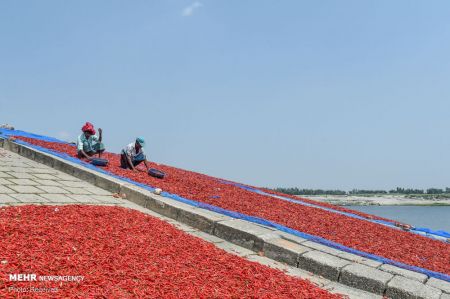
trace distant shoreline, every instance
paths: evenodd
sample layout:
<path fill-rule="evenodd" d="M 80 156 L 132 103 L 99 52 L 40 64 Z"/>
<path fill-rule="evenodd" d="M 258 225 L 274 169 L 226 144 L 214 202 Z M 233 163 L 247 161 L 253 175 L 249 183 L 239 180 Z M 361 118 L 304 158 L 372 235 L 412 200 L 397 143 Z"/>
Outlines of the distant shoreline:
<path fill-rule="evenodd" d="M 298 197 L 306 198 L 320 202 L 324 202 L 340 206 L 450 206 L 450 198 L 431 198 L 427 196 L 413 195 L 415 196 L 401 195 L 298 195 Z"/>

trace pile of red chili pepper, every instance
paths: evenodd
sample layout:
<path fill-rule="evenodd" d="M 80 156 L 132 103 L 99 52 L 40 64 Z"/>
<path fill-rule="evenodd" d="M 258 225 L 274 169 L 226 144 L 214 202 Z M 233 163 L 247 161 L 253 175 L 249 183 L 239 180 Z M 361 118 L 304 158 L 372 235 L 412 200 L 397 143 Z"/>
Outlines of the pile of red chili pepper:
<path fill-rule="evenodd" d="M 71 205 L 65 206 L 30 206 L 0 208 L 0 285 L 0 298 L 7 298 L 160 298 L 341 298 L 321 289 L 307 281 L 289 276 L 280 271 L 244 259 L 226 252 L 205 241 L 182 232 L 166 222 L 134 210 L 119 207 Z M 55 282 L 40 281 L 40 276 L 82 276 L 83 280 Z M 18 282 L 10 281 L 9 274 L 36 274 L 37 281 Z M 41 290 L 34 293 L 31 288 Z"/>
<path fill-rule="evenodd" d="M 309 234 L 316 235 L 352 248 L 415 266 L 450 275 L 450 244 L 434 240 L 414 234 L 394 229 L 381 225 L 322 210 L 317 208 L 305 206 L 244 190 L 236 186 L 222 183 L 217 178 L 164 165 L 150 163 L 151 167 L 158 168 L 168 175 L 162 180 L 151 177 L 144 172 L 134 172 L 120 168 L 120 155 L 105 152 L 104 157 L 110 161 L 105 169 L 111 173 L 132 179 L 138 182 L 161 188 L 165 191 L 190 199 L 206 203 L 237 212 L 266 219 Z M 16 137 L 23 141 L 57 151 L 66 153 L 72 156 L 76 156 L 76 150 L 73 145 L 49 142 L 30 138 Z M 337 210 L 347 211 L 367 217 L 377 219 L 381 218 L 326 204 L 309 201 L 316 204 L 333 208 Z M 308 201 L 305 199 L 295 198 L 304 201 Z"/>

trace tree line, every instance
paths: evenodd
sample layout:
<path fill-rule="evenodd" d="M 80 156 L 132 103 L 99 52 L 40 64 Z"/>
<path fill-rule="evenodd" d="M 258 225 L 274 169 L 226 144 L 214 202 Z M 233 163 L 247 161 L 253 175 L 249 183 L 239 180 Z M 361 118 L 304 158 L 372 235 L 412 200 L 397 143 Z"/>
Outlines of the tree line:
<path fill-rule="evenodd" d="M 446 187 L 445 189 L 435 188 L 422 189 L 406 188 L 397 187 L 396 189 L 388 190 L 372 190 L 358 189 L 354 189 L 350 191 L 336 190 L 312 189 L 302 189 L 295 187 L 291 187 L 287 188 L 283 187 L 278 187 L 273 189 L 274 190 L 283 193 L 293 195 L 347 195 L 370 194 L 427 194 L 443 194 L 450 193 L 450 188 Z"/>

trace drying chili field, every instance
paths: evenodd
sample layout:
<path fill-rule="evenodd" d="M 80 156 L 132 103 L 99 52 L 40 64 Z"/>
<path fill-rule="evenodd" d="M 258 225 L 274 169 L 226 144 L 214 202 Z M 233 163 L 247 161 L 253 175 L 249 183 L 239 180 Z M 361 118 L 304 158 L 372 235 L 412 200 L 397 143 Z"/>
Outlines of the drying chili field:
<path fill-rule="evenodd" d="M 149 176 L 144 172 L 134 172 L 120 168 L 120 156 L 112 153 L 105 153 L 105 158 L 109 159 L 110 164 L 104 169 L 114 174 L 132 179 L 137 182 L 160 188 L 168 192 L 176 194 L 186 198 L 213 205 L 218 207 L 248 215 L 263 218 L 312 235 L 318 236 L 358 250 L 377 255 L 407 264 L 450 275 L 450 244 L 362 220 L 357 219 L 316 208 L 301 205 L 272 197 L 251 192 L 230 184 L 226 184 L 217 178 L 164 165 L 150 163 L 150 166 L 160 169 L 168 174 L 164 181 Z M 71 155 L 76 157 L 76 149 L 73 145 L 44 141 L 32 138 L 16 137 L 31 144 Z M 342 211 L 350 211 L 344 208 L 313 202 L 316 204 Z M 356 213 L 369 219 L 380 218 L 362 213 Z M 308 201 L 309 200 L 294 198 L 298 200 Z"/>
<path fill-rule="evenodd" d="M 34 296 L 41 298 L 256 298 L 340 298 L 319 288 L 307 281 L 289 276 L 280 271 L 252 262 L 226 252 L 205 241 L 182 232 L 166 222 L 136 211 L 119 207 L 70 205 L 64 206 L 28 206 L 0 208 L 0 286 L 0 298 L 30 298 Z M 73 281 L 39 281 L 41 276 L 82 276 L 83 280 Z M 9 274 L 37 274 L 37 281 L 18 282 L 9 280 Z M 21 289 L 34 288 L 42 291 L 19 293 Z M 41 290 L 54 290 L 49 292 Z"/>

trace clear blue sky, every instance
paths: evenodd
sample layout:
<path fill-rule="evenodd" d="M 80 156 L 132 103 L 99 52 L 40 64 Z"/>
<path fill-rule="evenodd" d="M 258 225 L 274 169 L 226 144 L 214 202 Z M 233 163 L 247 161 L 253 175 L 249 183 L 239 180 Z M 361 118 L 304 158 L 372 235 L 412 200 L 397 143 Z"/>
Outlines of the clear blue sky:
<path fill-rule="evenodd" d="M 23 130 L 74 140 L 86 120 L 103 129 L 106 146 L 116 152 L 139 135 L 146 137 L 151 160 L 259 186 L 295 186 L 311 188 L 390 188 L 398 186 L 423 188 L 450 186 L 450 1 L 337 1 L 239 1 L 235 0 L 215 1 L 15 1 L 0 1 L 0 123 L 10 123 Z"/>

